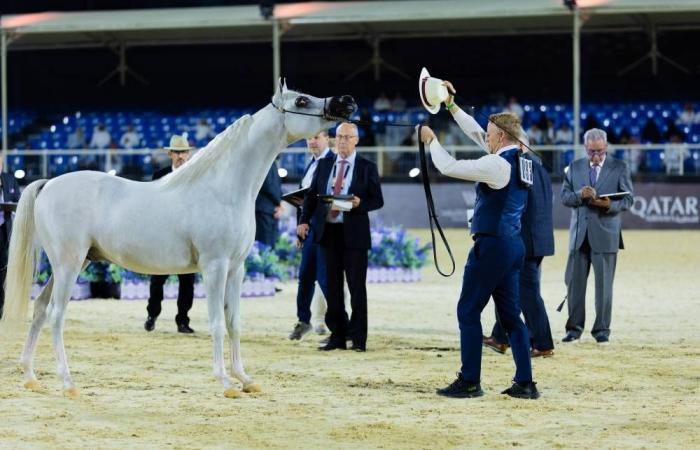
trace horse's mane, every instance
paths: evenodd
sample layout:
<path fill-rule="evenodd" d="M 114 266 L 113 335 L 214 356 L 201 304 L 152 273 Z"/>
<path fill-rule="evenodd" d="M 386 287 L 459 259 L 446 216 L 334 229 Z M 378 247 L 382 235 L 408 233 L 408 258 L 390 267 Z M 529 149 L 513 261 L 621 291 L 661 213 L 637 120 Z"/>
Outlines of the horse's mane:
<path fill-rule="evenodd" d="M 249 115 L 245 115 L 229 126 L 193 156 L 178 170 L 174 171 L 162 178 L 162 187 L 174 187 L 184 185 L 197 179 L 211 167 L 217 163 L 226 153 L 232 151 L 243 138 L 247 137 L 247 132 L 252 122 L 252 117 Z"/>

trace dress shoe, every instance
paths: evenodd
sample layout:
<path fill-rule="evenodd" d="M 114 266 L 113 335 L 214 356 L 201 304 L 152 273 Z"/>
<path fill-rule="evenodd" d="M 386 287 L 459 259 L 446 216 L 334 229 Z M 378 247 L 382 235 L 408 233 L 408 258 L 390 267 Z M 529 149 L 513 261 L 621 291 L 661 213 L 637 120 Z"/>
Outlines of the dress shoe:
<path fill-rule="evenodd" d="M 580 338 L 580 336 L 578 336 L 570 332 L 562 339 L 562 342 L 568 343 L 577 342 Z"/>
<path fill-rule="evenodd" d="M 461 373 L 457 373 L 457 377 L 456 380 L 446 387 L 441 389 L 437 389 L 436 393 L 442 396 L 454 398 L 471 398 L 480 397 L 484 395 L 479 383 L 471 383 L 463 380 Z"/>
<path fill-rule="evenodd" d="M 554 354 L 553 350 L 540 350 L 533 348 L 531 351 L 531 358 L 542 357 L 542 358 L 546 358 L 554 356 Z"/>
<path fill-rule="evenodd" d="M 294 327 L 293 331 L 290 333 L 289 338 L 291 340 L 302 340 L 300 339 L 312 329 L 311 325 L 307 323 L 301 322 L 297 322 Z"/>
<path fill-rule="evenodd" d="M 366 352 L 366 345 L 357 344 L 353 343 L 351 347 L 351 350 L 353 350 L 357 352 Z"/>
<path fill-rule="evenodd" d="M 188 324 L 180 323 L 181 324 L 177 324 L 177 330 L 179 333 L 183 333 L 190 334 L 196 332 L 191 328 L 190 328 Z"/>
<path fill-rule="evenodd" d="M 327 343 L 326 344 L 319 347 L 318 346 L 318 350 L 323 351 L 330 351 L 338 349 L 342 349 L 343 350 L 347 349 L 347 346 L 345 342 L 346 341 L 338 342 L 332 340 Z"/>
<path fill-rule="evenodd" d="M 596 336 L 595 338 L 597 343 L 603 345 L 607 345 L 609 344 L 609 340 L 608 336 Z"/>
<path fill-rule="evenodd" d="M 515 398 L 528 399 L 537 399 L 540 395 L 536 387 L 536 383 L 531 381 L 527 382 L 514 382 L 511 387 L 503 391 L 502 394 L 506 394 L 510 396 Z"/>
<path fill-rule="evenodd" d="M 144 326 L 145 330 L 149 332 L 153 331 L 155 329 L 155 325 L 156 319 L 155 317 L 148 316 L 146 322 L 145 320 Z"/>
<path fill-rule="evenodd" d="M 509 344 L 503 344 L 498 342 L 492 337 L 486 337 L 482 337 L 482 342 L 483 346 L 488 348 L 500 354 L 504 354 L 509 347 Z"/>

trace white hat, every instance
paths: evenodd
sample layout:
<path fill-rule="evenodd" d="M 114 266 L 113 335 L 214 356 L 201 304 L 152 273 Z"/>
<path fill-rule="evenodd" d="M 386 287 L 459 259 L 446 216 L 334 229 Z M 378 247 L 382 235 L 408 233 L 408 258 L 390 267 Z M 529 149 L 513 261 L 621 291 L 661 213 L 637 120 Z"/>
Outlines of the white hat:
<path fill-rule="evenodd" d="M 190 146 L 187 138 L 185 134 L 181 135 L 175 135 L 171 136 L 170 143 L 169 147 L 164 147 L 165 150 L 170 151 L 174 151 L 178 152 L 189 151 L 194 149 L 194 147 Z"/>
<path fill-rule="evenodd" d="M 447 99 L 449 95 L 447 87 L 443 85 L 443 80 L 431 77 L 426 68 L 422 68 L 419 80 L 419 96 L 424 107 L 432 114 L 437 114 L 440 108 L 440 103 Z"/>

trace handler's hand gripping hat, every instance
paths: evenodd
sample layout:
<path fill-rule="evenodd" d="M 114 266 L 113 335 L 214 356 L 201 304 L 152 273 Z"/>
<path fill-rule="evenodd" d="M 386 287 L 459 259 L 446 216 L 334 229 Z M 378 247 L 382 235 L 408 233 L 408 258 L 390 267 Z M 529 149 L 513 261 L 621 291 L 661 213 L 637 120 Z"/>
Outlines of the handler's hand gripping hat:
<path fill-rule="evenodd" d="M 447 99 L 449 95 L 447 87 L 443 85 L 443 80 L 431 77 L 426 68 L 422 68 L 419 80 L 419 96 L 424 107 L 432 114 L 437 114 L 440 108 L 440 104 Z"/>

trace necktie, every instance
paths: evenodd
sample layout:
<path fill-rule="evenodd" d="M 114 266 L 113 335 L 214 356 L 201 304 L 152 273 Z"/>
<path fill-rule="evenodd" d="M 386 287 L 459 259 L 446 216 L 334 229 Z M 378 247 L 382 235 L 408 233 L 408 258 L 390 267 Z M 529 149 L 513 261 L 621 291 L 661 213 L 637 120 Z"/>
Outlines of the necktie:
<path fill-rule="evenodd" d="M 589 176 L 590 180 L 590 184 L 592 187 L 596 185 L 598 174 L 597 170 L 599 166 L 595 164 L 590 168 L 590 172 Z"/>
<path fill-rule="evenodd" d="M 335 182 L 333 186 L 333 195 L 339 195 L 342 189 L 342 185 L 344 180 L 345 168 L 348 160 L 340 159 L 339 163 L 339 167 L 337 171 L 336 170 L 336 175 Z M 332 218 L 337 218 L 340 212 L 341 211 L 334 210 L 330 212 Z"/>

